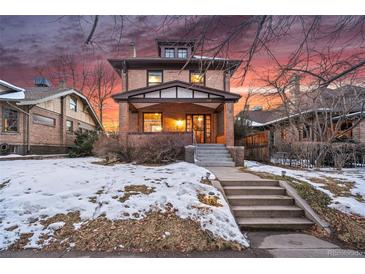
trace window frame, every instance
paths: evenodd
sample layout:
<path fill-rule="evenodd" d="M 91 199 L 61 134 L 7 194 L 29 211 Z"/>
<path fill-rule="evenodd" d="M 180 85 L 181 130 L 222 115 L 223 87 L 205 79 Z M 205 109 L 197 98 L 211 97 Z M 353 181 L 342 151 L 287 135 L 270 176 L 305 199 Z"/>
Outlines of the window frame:
<path fill-rule="evenodd" d="M 74 134 L 74 124 L 72 120 L 66 120 L 66 133 L 69 134 Z M 71 124 L 71 131 L 68 130 L 68 128 L 67 123 L 70 122 Z"/>
<path fill-rule="evenodd" d="M 142 115 L 142 129 L 143 133 L 159 133 L 159 132 L 147 131 L 145 131 L 145 114 L 156 114 L 156 113 L 160 114 L 161 127 L 161 131 L 160 132 L 164 132 L 163 131 L 163 113 L 161 112 L 143 112 Z"/>
<path fill-rule="evenodd" d="M 5 134 L 18 134 L 19 132 L 19 111 L 15 109 L 8 107 L 3 107 L 2 110 L 2 115 L 1 119 L 2 125 L 1 132 Z M 8 110 L 15 111 L 17 114 L 16 121 L 17 126 L 17 130 L 15 131 L 13 130 L 9 131 L 5 131 L 5 111 Z"/>
<path fill-rule="evenodd" d="M 77 98 L 72 96 L 70 96 L 69 107 L 70 110 L 77 112 Z M 75 103 L 75 109 L 71 108 L 71 102 L 74 101 Z"/>
<path fill-rule="evenodd" d="M 35 124 L 45 126 L 51 127 L 55 127 L 56 125 L 56 119 L 54 118 L 43 115 L 37 113 L 33 113 L 32 116 L 32 123 Z M 37 122 L 34 121 L 35 116 L 37 116 L 53 120 L 53 125 L 44 124 Z"/>
<path fill-rule="evenodd" d="M 164 50 L 164 58 L 169 58 L 171 59 L 176 58 L 176 49 L 172 47 L 165 47 Z M 171 57 L 166 54 L 169 50 L 170 51 L 173 52 L 173 56 Z"/>
<path fill-rule="evenodd" d="M 206 77 L 205 73 L 202 73 L 198 71 L 192 70 L 190 70 L 189 73 L 189 83 L 193 85 L 202 86 L 206 86 Z M 191 78 L 193 74 L 198 74 L 203 75 L 203 83 L 201 84 L 194 83 L 192 82 L 192 78 Z"/>
<path fill-rule="evenodd" d="M 152 86 L 156 86 L 162 84 L 164 82 L 163 71 L 164 70 L 147 70 L 147 77 L 146 82 L 147 80 L 147 85 L 148 87 Z M 150 85 L 149 78 L 149 73 L 152 72 L 156 72 L 161 73 L 161 82 L 159 83 L 155 82 L 157 83 L 155 84 Z"/>
<path fill-rule="evenodd" d="M 178 48 L 177 51 L 177 58 L 183 59 L 187 59 L 188 57 L 188 49 L 186 48 Z M 181 57 L 179 56 L 179 52 L 183 50 L 185 53 L 185 57 Z"/>

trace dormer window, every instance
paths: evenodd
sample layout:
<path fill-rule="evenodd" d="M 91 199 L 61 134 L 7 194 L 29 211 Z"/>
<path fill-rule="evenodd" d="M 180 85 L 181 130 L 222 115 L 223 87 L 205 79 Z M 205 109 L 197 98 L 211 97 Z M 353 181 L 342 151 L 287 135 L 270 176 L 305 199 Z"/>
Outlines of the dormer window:
<path fill-rule="evenodd" d="M 173 48 L 165 48 L 165 52 L 164 57 L 167 58 L 175 58 L 175 49 Z"/>
<path fill-rule="evenodd" d="M 188 50 L 185 48 L 179 48 L 177 51 L 177 57 L 180 58 L 186 59 L 188 54 Z"/>

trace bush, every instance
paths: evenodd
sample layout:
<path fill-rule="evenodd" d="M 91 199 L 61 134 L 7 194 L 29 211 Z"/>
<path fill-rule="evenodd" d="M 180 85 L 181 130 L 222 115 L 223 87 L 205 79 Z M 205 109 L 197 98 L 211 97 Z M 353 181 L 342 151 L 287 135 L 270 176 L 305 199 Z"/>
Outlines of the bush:
<path fill-rule="evenodd" d="M 105 159 L 107 163 L 119 161 L 124 162 L 131 162 L 132 158 L 131 151 L 132 153 L 132 148 L 130 145 L 126 144 L 123 145 L 119 140 L 118 135 L 110 135 L 108 136 L 104 134 L 99 137 L 99 138 L 94 145 L 93 152 L 96 156 L 101 157 Z"/>
<path fill-rule="evenodd" d="M 362 144 L 358 144 L 351 142 L 336 142 L 332 143 L 316 142 L 300 142 L 302 143 L 281 144 L 275 147 L 276 155 L 281 159 L 273 159 L 275 162 L 287 165 L 306 167 L 335 167 L 340 170 L 344 167 L 363 166 L 365 162 L 365 146 Z"/>
<path fill-rule="evenodd" d="M 169 163 L 174 162 L 178 159 L 183 156 L 184 150 L 184 144 L 182 140 L 173 136 L 164 135 L 162 136 L 152 136 L 146 141 L 136 146 L 133 155 L 134 161 L 139 164 L 165 164 Z"/>
<path fill-rule="evenodd" d="M 96 156 L 104 158 L 107 163 L 118 162 L 134 162 L 138 164 L 165 164 L 173 162 L 183 156 L 184 149 L 184 145 L 183 141 L 175 136 L 151 136 L 145 141 L 141 141 L 137 143 L 121 142 L 117 136 L 109 136 L 103 135 L 95 142 L 93 151 Z"/>
<path fill-rule="evenodd" d="M 80 157 L 91 156 L 92 152 L 93 146 L 98 137 L 97 132 L 93 131 L 89 131 L 85 132 L 78 131 L 77 133 L 76 131 L 76 138 L 74 142 L 75 143 L 71 148 L 69 152 L 69 156 L 72 157 Z"/>

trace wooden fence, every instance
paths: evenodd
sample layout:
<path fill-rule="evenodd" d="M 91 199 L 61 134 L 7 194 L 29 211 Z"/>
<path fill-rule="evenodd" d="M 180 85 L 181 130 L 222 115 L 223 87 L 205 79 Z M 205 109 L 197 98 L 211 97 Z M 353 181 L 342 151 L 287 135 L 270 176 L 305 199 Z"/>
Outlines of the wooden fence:
<path fill-rule="evenodd" d="M 243 142 L 245 147 L 245 159 L 249 160 L 253 160 L 263 162 L 269 162 L 270 160 L 270 151 L 269 136 L 270 132 L 268 131 L 262 131 L 264 132 L 260 132 L 248 135 L 243 138 Z"/>

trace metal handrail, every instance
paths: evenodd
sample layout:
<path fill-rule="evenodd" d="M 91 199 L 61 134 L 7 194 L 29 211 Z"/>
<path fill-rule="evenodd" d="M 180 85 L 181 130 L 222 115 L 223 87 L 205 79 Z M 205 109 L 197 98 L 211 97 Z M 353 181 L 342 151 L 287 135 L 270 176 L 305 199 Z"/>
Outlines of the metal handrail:
<path fill-rule="evenodd" d="M 194 148 L 194 162 L 196 161 L 197 147 L 197 143 L 195 135 L 195 132 L 193 128 L 192 130 L 192 141 Z"/>

